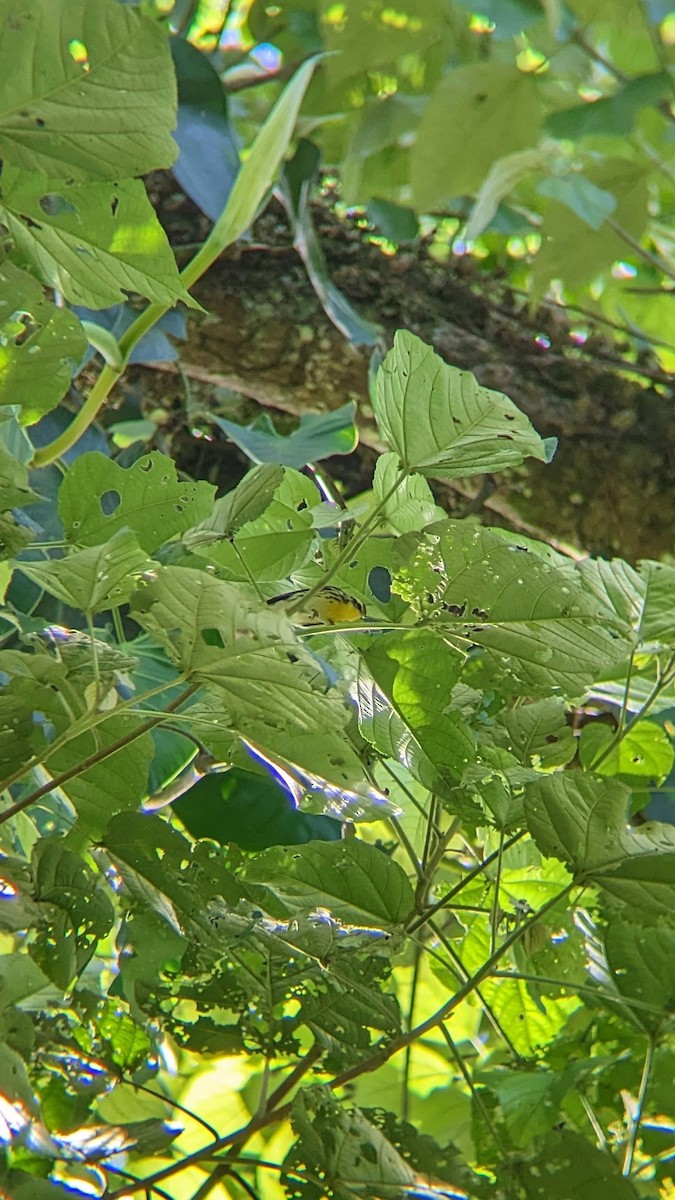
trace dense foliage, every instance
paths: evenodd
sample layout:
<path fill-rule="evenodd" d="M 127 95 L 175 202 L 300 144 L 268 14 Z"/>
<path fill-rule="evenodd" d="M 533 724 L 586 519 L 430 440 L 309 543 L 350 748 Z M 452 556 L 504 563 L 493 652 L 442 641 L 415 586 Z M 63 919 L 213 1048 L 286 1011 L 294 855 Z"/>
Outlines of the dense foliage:
<path fill-rule="evenodd" d="M 438 508 L 429 481 L 517 470 L 526 458 L 549 462 L 556 447 L 502 394 L 445 363 L 415 335 L 399 332 L 380 364 L 375 354 L 371 403 L 385 449 L 367 495 L 345 505 L 316 463 L 356 446 L 353 404 L 336 414 L 307 415 L 297 431 L 222 427 L 251 457 L 246 477 L 222 496 L 142 440 L 153 432 L 140 420 L 109 438 L 95 422 L 132 355 L 175 356 L 165 318 L 222 250 L 245 234 L 276 181 L 300 119 L 324 142 L 324 156 L 345 159 L 354 198 L 387 200 L 386 219 L 400 221 L 410 155 L 416 219 L 458 195 L 478 195 L 468 229 L 495 255 L 511 221 L 530 220 L 537 195 L 556 234 L 531 265 L 536 290 L 571 269 L 570 286 L 604 272 L 603 304 L 612 293 L 611 265 L 629 233 L 640 263 L 650 188 L 652 237 L 670 203 L 670 177 L 653 163 L 673 142 L 661 58 L 668 52 L 659 4 L 624 6 L 641 74 L 621 82 L 626 31 L 609 22 L 609 5 L 594 4 L 616 67 L 611 95 L 591 106 L 568 98 L 601 51 L 589 55 L 584 4 L 485 4 L 500 36 L 493 53 L 463 3 L 251 5 L 251 35 L 303 59 L 252 139 L 239 169 L 220 79 L 207 58 L 168 27 L 150 3 L 138 9 L 111 0 L 0 0 L 0 1192 L 17 1200 L 59 1200 L 68 1195 L 222 1198 L 471 1197 L 477 1200 L 645 1200 L 674 1194 L 675 825 L 644 818 L 673 765 L 670 715 L 675 704 L 675 566 L 573 556 Z M 214 230 L 180 273 L 138 175 L 171 165 L 177 74 L 181 92 L 178 171 L 194 189 L 194 128 L 224 147 Z M 432 152 L 445 104 L 522 106 L 522 121 L 478 121 L 465 154 Z M 303 240 L 315 284 L 356 341 L 356 316 L 324 286 L 315 247 Z M 300 224 L 310 176 L 287 170 L 279 189 Z M 243 130 L 256 126 L 268 82 L 241 108 Z M 75 374 L 85 397 L 75 416 L 61 403 Z M 198 5 L 176 5 L 176 27 L 191 30 Z M 500 202 L 514 186 L 530 217 Z M 661 285 L 662 258 L 639 268 Z M 336 96 L 354 109 L 329 122 Z M 345 51 L 317 65 L 313 50 Z"/>

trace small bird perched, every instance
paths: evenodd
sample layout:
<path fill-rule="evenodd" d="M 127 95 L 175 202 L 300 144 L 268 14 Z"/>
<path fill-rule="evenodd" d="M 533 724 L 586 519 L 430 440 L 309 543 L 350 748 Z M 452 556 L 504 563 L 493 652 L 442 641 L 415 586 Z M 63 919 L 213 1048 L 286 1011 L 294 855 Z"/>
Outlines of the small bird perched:
<path fill-rule="evenodd" d="M 300 625 L 318 625 L 352 623 L 362 620 L 366 614 L 365 606 L 356 598 L 348 595 L 339 588 L 327 585 L 309 600 L 306 608 L 298 607 L 291 616 Z M 309 594 L 309 589 L 301 589 L 271 598 L 266 603 L 271 606 L 293 604 L 301 600 L 303 596 Z"/>

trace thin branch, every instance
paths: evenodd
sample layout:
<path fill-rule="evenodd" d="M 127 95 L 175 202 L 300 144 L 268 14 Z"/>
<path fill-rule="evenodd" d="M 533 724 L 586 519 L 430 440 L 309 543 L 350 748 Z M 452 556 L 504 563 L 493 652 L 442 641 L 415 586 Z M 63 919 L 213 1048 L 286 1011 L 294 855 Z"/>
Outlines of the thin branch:
<path fill-rule="evenodd" d="M 509 849 L 525 835 L 525 831 L 519 831 L 508 839 L 499 850 L 495 851 L 466 873 L 457 884 L 444 896 L 408 925 L 406 929 L 407 934 L 413 933 L 441 910 L 449 905 L 454 897 L 469 883 L 497 859 L 499 855 Z"/>
<path fill-rule="evenodd" d="M 413 973 L 412 974 L 410 996 L 406 1025 L 408 1029 L 412 1028 L 414 1019 L 414 1013 L 422 950 L 422 946 L 417 942 L 414 947 Z M 412 1060 L 412 1045 L 408 1045 L 406 1049 L 404 1060 L 401 1103 L 401 1115 L 403 1120 L 409 1120 L 409 1085 Z"/>
<path fill-rule="evenodd" d="M 460 1053 L 445 1024 L 441 1022 L 440 1031 L 446 1042 L 453 1058 L 457 1065 L 470 1091 L 475 1104 L 481 1115 L 484 1122 L 492 1137 L 498 1152 L 502 1159 L 506 1160 L 508 1156 L 492 1118 L 480 1094 L 476 1088 L 466 1065 Z"/>
<path fill-rule="evenodd" d="M 639 1089 L 635 1111 L 631 1117 L 627 1142 L 622 1170 L 622 1174 L 627 1177 L 631 1174 L 633 1162 L 641 1121 L 652 1069 L 654 1052 L 654 1040 L 652 1036 L 648 1038 Z"/>
<path fill-rule="evenodd" d="M 1 825 L 39 800 L 44 796 L 61 787 L 75 777 L 108 758 L 146 733 L 161 725 L 167 714 L 174 712 L 199 689 L 199 684 L 192 684 L 170 703 L 167 708 L 154 717 L 145 721 L 116 742 L 95 752 L 68 770 L 63 772 L 18 801 L 0 814 L 0 825 Z"/>

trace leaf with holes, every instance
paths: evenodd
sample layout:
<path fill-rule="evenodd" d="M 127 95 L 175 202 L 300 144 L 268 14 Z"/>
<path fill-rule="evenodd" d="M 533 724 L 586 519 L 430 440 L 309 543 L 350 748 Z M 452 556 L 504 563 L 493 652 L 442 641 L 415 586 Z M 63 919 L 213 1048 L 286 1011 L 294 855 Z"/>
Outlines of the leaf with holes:
<path fill-rule="evenodd" d="M 404 535 L 394 551 L 401 565 L 395 576 L 394 590 L 407 599 L 422 616 L 441 621 L 446 631 L 458 635 L 463 645 L 483 645 L 498 672 L 503 673 L 509 689 L 526 694 L 561 690 L 573 697 L 628 655 L 632 639 L 629 629 L 583 590 L 567 572 L 559 570 L 537 554 L 490 531 L 447 519 L 427 528 L 423 533 Z"/>
<path fill-rule="evenodd" d="M 58 502 L 60 515 L 68 541 L 85 545 L 98 545 L 108 541 L 113 534 L 126 527 L 133 530 L 142 548 L 150 554 L 161 544 L 206 518 L 211 511 L 214 487 L 206 482 L 183 482 L 178 479 L 174 462 L 156 450 L 141 457 L 128 468 L 122 467 L 99 452 L 91 451 L 80 456 L 70 469 L 59 489 Z"/>
<path fill-rule="evenodd" d="M 127 292 L 136 292 L 152 301 L 171 306 L 180 300 L 192 307 L 197 307 L 181 282 L 173 254 L 140 180 L 132 179 L 111 183 L 51 179 L 6 167 L 0 186 L 0 214 L 25 262 L 31 266 L 45 284 L 58 290 L 70 303 L 103 309 L 126 299 Z"/>
<path fill-rule="evenodd" d="M 198 544 L 214 521 L 211 517 L 196 530 L 189 532 L 184 541 L 188 547 L 218 566 L 221 572 L 229 578 L 248 582 L 252 576 L 259 581 L 282 581 L 308 563 L 315 541 L 313 514 L 321 502 L 316 484 L 293 468 L 285 468 L 263 512 L 241 524 L 233 538 L 221 537 L 204 545 Z M 215 520 L 219 524 L 221 515 L 216 509 L 223 501 L 216 501 Z M 282 470 L 268 466 L 257 470 Z"/>
<path fill-rule="evenodd" d="M 135 535 L 127 530 L 119 530 L 104 544 L 77 551 L 64 558 L 45 562 L 21 563 L 21 570 L 45 591 L 72 607 L 90 613 L 116 608 L 127 602 L 136 584 L 138 575 L 149 565 L 148 557 L 138 544 Z"/>
<path fill-rule="evenodd" d="M 480 386 L 472 374 L 447 365 L 428 345 L 411 333 L 399 330 L 395 336 L 393 349 L 388 353 L 377 374 L 373 406 L 379 428 L 406 470 L 437 478 L 456 478 L 519 465 L 528 455 L 544 462 L 550 461 L 556 442 L 541 439 L 526 416 L 503 394 Z"/>
<path fill-rule="evenodd" d="M 525 792 L 525 809 L 528 828 L 542 853 L 565 862 L 579 881 L 595 884 L 626 903 L 636 914 L 671 915 L 675 894 L 675 828 L 652 821 L 633 829 L 626 824 L 630 792 L 621 782 L 566 771 L 562 771 L 536 783 L 527 784 Z"/>
<path fill-rule="evenodd" d="M 8 7 L 0 32 L 0 158 L 22 170 L 80 179 L 115 179 L 140 175 L 152 169 L 171 166 L 178 150 L 170 134 L 175 125 L 176 85 L 166 35 L 160 25 L 132 8 L 106 0 L 98 0 L 94 7 L 86 0 L 21 0 Z"/>
<path fill-rule="evenodd" d="M 74 370 L 86 351 L 87 341 L 78 318 L 66 308 L 58 308 L 45 297 L 42 289 L 35 279 L 6 260 L 0 267 L 0 403 L 20 398 L 20 419 L 23 425 L 31 425 L 57 405 L 70 385 Z"/>

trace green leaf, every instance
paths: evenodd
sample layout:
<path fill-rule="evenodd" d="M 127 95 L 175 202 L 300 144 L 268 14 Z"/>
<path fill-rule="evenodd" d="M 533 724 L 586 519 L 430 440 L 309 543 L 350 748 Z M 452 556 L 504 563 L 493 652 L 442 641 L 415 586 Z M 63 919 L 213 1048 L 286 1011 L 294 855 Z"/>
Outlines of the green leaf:
<path fill-rule="evenodd" d="M 0 1170 L 0 1185 L 13 1200 L 68 1200 L 72 1193 L 72 1189 L 68 1184 L 61 1185 L 19 1169 L 6 1170 L 3 1166 Z"/>
<path fill-rule="evenodd" d="M 458 521 L 445 520 L 430 527 L 422 534 L 411 534 L 400 540 L 394 554 L 406 563 L 396 571 L 394 589 L 424 617 L 435 617 L 448 631 L 484 648 L 499 671 L 505 675 L 507 689 L 528 694 L 556 689 L 575 697 L 629 652 L 628 630 L 612 623 L 606 610 L 574 583 L 573 577 L 518 544 L 511 544 L 495 533 Z"/>
<path fill-rule="evenodd" d="M 355 448 L 359 437 L 354 422 L 356 406 L 354 401 L 350 401 L 343 406 L 328 413 L 302 413 L 296 430 L 285 436 L 277 433 L 269 416 L 263 413 L 252 425 L 245 427 L 213 414 L 209 417 L 253 462 L 278 464 L 289 467 L 301 468 L 308 464 L 333 455 L 350 454 Z"/>
<path fill-rule="evenodd" d="M 400 724 L 387 719 L 385 739 L 378 744 L 386 750 L 387 738 L 394 743 L 389 752 L 427 786 L 437 788 L 459 780 L 475 754 L 474 738 L 460 713 L 452 709 L 451 690 L 461 671 L 462 659 L 434 635 L 420 631 L 399 636 L 392 634 L 380 645 L 374 646 L 365 656 L 365 663 L 381 693 L 382 699 L 367 687 L 367 680 L 361 672 L 359 682 L 360 728 L 365 737 L 382 736 L 383 717 L 387 711 L 381 699 L 400 719 Z"/>
<path fill-rule="evenodd" d="M 186 674 L 217 667 L 233 658 L 232 668 L 236 672 L 238 659 L 245 654 L 259 654 L 264 647 L 276 649 L 277 643 L 298 644 L 292 626 L 285 614 L 249 598 L 247 589 L 223 581 L 204 571 L 179 567 L 158 567 L 141 582 L 132 599 L 132 615 L 165 649 L 171 659 L 177 662 Z"/>
<path fill-rule="evenodd" d="M 82 183 L 43 176 L 5 167 L 0 184 L 0 213 L 25 263 L 30 265 L 45 284 L 56 289 L 72 303 L 94 308 L 106 308 L 126 299 L 126 292 L 135 292 L 155 302 L 172 306 L 179 300 L 196 307 L 181 282 L 171 248 L 140 180 L 129 179 L 114 183 L 92 182 Z"/>
<path fill-rule="evenodd" d="M 28 472 L 25 466 L 0 444 L 0 511 L 6 511 L 12 508 L 36 502 L 39 498 L 35 492 L 28 486 Z"/>
<path fill-rule="evenodd" d="M 103 835 L 103 842 L 124 873 L 130 867 L 137 878 L 134 888 L 140 897 L 148 886 L 149 907 L 177 929 L 183 928 L 188 933 L 198 930 L 202 932 L 212 929 L 206 909 L 209 903 L 215 896 L 234 906 L 247 892 L 226 866 L 223 852 L 210 843 L 201 842 L 191 845 L 184 836 L 158 816 L 127 812 L 113 817 Z M 172 901 L 169 909 L 164 898 Z"/>
<path fill-rule="evenodd" d="M 574 874 L 577 881 L 596 884 L 633 907 L 651 915 L 671 914 L 675 893 L 675 828 L 651 822 L 633 829 L 626 824 L 630 792 L 619 782 L 564 771 L 525 786 L 525 811 L 529 830 L 542 853 L 563 860 Z"/>
<path fill-rule="evenodd" d="M 568 1200 L 572 1196 L 577 1200 L 637 1200 L 638 1193 L 632 1182 L 622 1175 L 612 1156 L 604 1150 L 598 1149 L 580 1134 L 566 1130 L 550 1134 L 532 1163 L 520 1165 L 518 1178 L 528 1200 Z"/>
<path fill-rule="evenodd" d="M 612 917 L 605 934 L 605 949 L 614 984 L 622 996 L 663 1009 L 661 1015 L 648 1008 L 632 1009 L 634 1018 L 645 1028 L 655 1033 L 670 1019 L 675 1008 L 675 930 L 662 924 L 651 928 Z"/>
<path fill-rule="evenodd" d="M 623 238 L 606 223 L 598 230 L 592 228 L 565 205 L 554 200 L 547 206 L 541 228 L 542 244 L 535 261 L 532 274 L 535 299 L 540 296 L 551 278 L 559 277 L 571 288 L 582 286 L 600 273 L 607 271 L 615 259 L 624 259 L 629 251 Z M 634 239 L 639 240 L 648 221 L 649 165 L 644 162 L 618 158 L 603 158 L 586 169 L 586 178 L 600 189 L 613 195 L 617 201 L 612 221 Z"/>
<path fill-rule="evenodd" d="M 234 767 L 227 772 L 207 775 L 172 802 L 172 808 L 187 831 L 195 838 L 208 838 L 222 844 L 232 842 L 248 850 L 260 850 L 275 845 L 294 845 L 316 840 L 338 840 L 341 836 L 342 823 L 333 818 L 297 809 L 287 791 L 270 778 Z"/>
<path fill-rule="evenodd" d="M 22 424 L 31 425 L 57 405 L 70 385 L 75 367 L 84 356 L 87 341 L 78 318 L 67 308 L 58 308 L 45 298 L 42 289 L 35 279 L 6 260 L 0 266 L 0 404 L 21 397 L 20 416 Z"/>
<path fill-rule="evenodd" d="M 212 538 L 228 508 L 220 509 L 221 501 L 216 501 L 213 515 L 184 538 L 186 546 L 216 565 L 231 579 L 250 582 L 251 575 L 260 582 L 268 580 L 281 581 L 298 570 L 307 563 L 315 543 L 314 514 L 320 501 L 320 494 L 312 481 L 293 469 L 286 468 L 262 514 L 240 525 L 233 539 L 221 536 L 219 540 L 205 542 L 205 538 Z M 280 471 L 280 467 L 264 467 L 265 471 Z"/>
<path fill-rule="evenodd" d="M 316 842 L 300 847 L 271 849 L 257 856 L 247 873 L 247 881 L 264 885 L 265 891 L 271 893 L 280 907 L 280 914 L 287 915 L 310 911 L 318 907 L 329 908 L 334 917 L 344 924 L 390 926 L 402 924 L 411 913 L 414 899 L 412 889 L 402 868 L 378 848 L 356 838 L 351 838 L 338 842 Z"/>
<path fill-rule="evenodd" d="M 392 490 L 401 471 L 401 466 L 397 454 L 391 452 L 378 455 L 373 480 L 373 497 L 377 505 L 382 505 L 382 517 L 395 534 L 421 530 L 427 525 L 444 517 L 444 510 L 436 504 L 431 489 L 423 476 L 415 474 L 408 475 L 392 494 Z"/>
<path fill-rule="evenodd" d="M 379 4 L 365 5 L 359 0 L 343 0 L 336 20 L 330 4 L 321 3 L 321 24 L 327 50 L 335 52 L 325 65 L 333 86 L 363 72 L 396 66 L 404 55 L 423 57 L 454 29 L 448 11 L 442 0 L 398 0 L 397 20 L 388 19 L 387 7 Z"/>
<path fill-rule="evenodd" d="M 464 232 L 465 239 L 471 240 L 479 237 L 490 225 L 497 213 L 500 202 L 524 179 L 544 169 L 551 157 L 550 150 L 537 148 L 518 151 L 498 159 L 493 164 L 479 191 Z"/>
<path fill-rule="evenodd" d="M 96 839 L 113 814 L 129 808 L 136 808 L 147 793 L 148 769 L 154 753 L 154 744 L 150 734 L 146 733 L 134 738 L 98 762 L 83 770 L 63 786 L 64 792 L 78 813 L 78 826 L 87 836 Z M 55 774 L 68 771 L 81 764 L 92 755 L 108 748 L 135 733 L 140 723 L 140 717 L 114 714 L 94 729 L 71 740 L 50 758 L 50 770 Z"/>
<path fill-rule="evenodd" d="M 551 113 L 545 121 L 546 130 L 554 137 L 575 140 L 586 136 L 609 135 L 624 137 L 629 135 L 644 108 L 655 104 L 669 92 L 670 78 L 666 71 L 638 76 L 628 81 L 613 96 L 603 97 Z M 611 19 L 616 21 L 616 12 Z"/>
<path fill-rule="evenodd" d="M 84 545 L 99 545 L 106 542 L 121 529 L 131 528 L 144 551 L 151 553 L 161 544 L 194 525 L 210 513 L 215 487 L 205 482 L 183 482 L 178 479 L 174 461 L 155 450 L 137 459 L 130 468 L 124 468 L 97 451 L 82 454 L 72 466 L 61 485 L 58 498 L 59 513 L 68 540 Z"/>
<path fill-rule="evenodd" d="M 282 467 L 273 465 L 264 465 L 253 468 L 234 489 L 215 501 L 210 515 L 185 534 L 183 540 L 187 548 L 192 550 L 201 545 L 231 537 L 244 525 L 255 520 L 266 511 L 284 477 Z"/>
<path fill-rule="evenodd" d="M 295 1177 L 292 1167 L 304 1162 L 312 1177 L 318 1176 L 328 1184 L 330 1192 L 336 1197 L 359 1195 L 382 1196 L 414 1194 L 416 1173 L 387 1140 L 381 1131 L 366 1118 L 360 1109 L 339 1103 L 327 1087 L 316 1087 L 301 1089 L 294 1099 L 291 1119 L 299 1138 L 288 1154 L 283 1166 Z"/>
<path fill-rule="evenodd" d="M 305 60 L 295 72 L 259 132 L 237 175 L 225 209 L 212 231 L 213 240 L 224 247 L 234 242 L 248 229 L 267 193 L 273 184 L 293 133 L 299 110 L 318 59 L 313 57 Z"/>
<path fill-rule="evenodd" d="M 20 1002 L 47 987 L 49 983 L 48 977 L 43 973 L 35 962 L 26 954 L 9 952 L 0 957 L 0 1009 L 10 1009 Z"/>
<path fill-rule="evenodd" d="M 66 848 L 61 837 L 45 837 L 36 842 L 33 855 L 35 898 L 41 905 L 42 918 L 31 953 L 49 977 L 63 990 L 67 989 L 92 956 L 99 940 L 107 935 L 112 927 L 115 915 L 114 910 L 101 878 L 92 871 L 79 856 Z"/>
<path fill-rule="evenodd" d="M 115 179 L 139 175 L 155 168 L 171 166 L 177 151 L 170 134 L 175 124 L 176 94 L 175 79 L 165 33 L 157 22 L 142 16 L 134 9 L 106 0 L 97 0 L 95 8 L 86 0 L 21 0 L 19 4 L 3 1 L 4 16 L 0 46 L 0 157 L 24 171 L 37 171 L 75 179 Z"/>
<path fill-rule="evenodd" d="M 74 552 L 64 558 L 47 562 L 21 563 L 21 571 L 47 592 L 68 605 L 84 612 L 95 613 L 127 603 L 141 573 L 149 564 L 148 557 L 138 544 L 135 534 L 120 529 L 106 543 Z"/>
<path fill-rule="evenodd" d="M 502 1068 L 480 1072 L 480 1081 L 495 1092 L 499 1100 L 507 1130 L 514 1146 L 524 1147 L 536 1137 L 548 1133 L 559 1118 L 559 1104 L 554 1104 L 553 1097 L 560 1088 L 560 1078 L 550 1070 L 534 1069 L 519 1071 Z"/>
<path fill-rule="evenodd" d="M 35 755 L 39 758 L 45 755 L 55 734 L 61 733 L 73 717 L 61 699 L 61 692 L 68 692 L 66 672 L 63 666 L 46 655 L 30 655 L 17 651 L 3 651 L 0 655 L 0 777 L 8 777 Z"/>
<path fill-rule="evenodd" d="M 564 766 L 574 758 L 577 748 L 577 741 L 570 726 L 567 722 L 563 702 L 558 698 L 553 698 L 522 704 L 507 710 L 504 716 L 504 724 L 511 742 L 511 747 L 523 764 L 547 769 Z"/>
<path fill-rule="evenodd" d="M 601 228 L 604 222 L 616 209 L 616 197 L 609 192 L 600 188 L 582 175 L 552 176 L 544 179 L 537 184 L 536 189 L 537 194 L 551 198 L 566 206 L 595 231 Z"/>
<path fill-rule="evenodd" d="M 528 418 L 504 395 L 480 386 L 471 374 L 449 366 L 416 336 L 406 331 L 397 331 L 392 348 L 378 371 L 373 407 L 380 430 L 407 470 L 438 478 L 451 478 L 498 470 L 520 464 L 528 455 L 545 462 L 551 459 L 551 447 L 536 434 Z"/>
<path fill-rule="evenodd" d="M 580 762 L 584 768 L 597 771 L 601 775 L 620 775 L 625 782 L 656 787 L 668 776 L 675 759 L 675 751 L 671 740 L 662 727 L 652 722 L 642 720 L 631 726 L 620 741 L 616 741 L 613 731 L 605 724 L 591 722 L 582 729 L 579 741 Z"/>
<path fill-rule="evenodd" d="M 456 67 L 443 77 L 425 109 L 412 154 L 411 169 L 415 202 L 418 211 L 427 211 L 442 207 L 454 197 L 477 192 L 496 159 L 537 145 L 541 111 L 537 79 L 504 63 L 492 62 Z"/>

